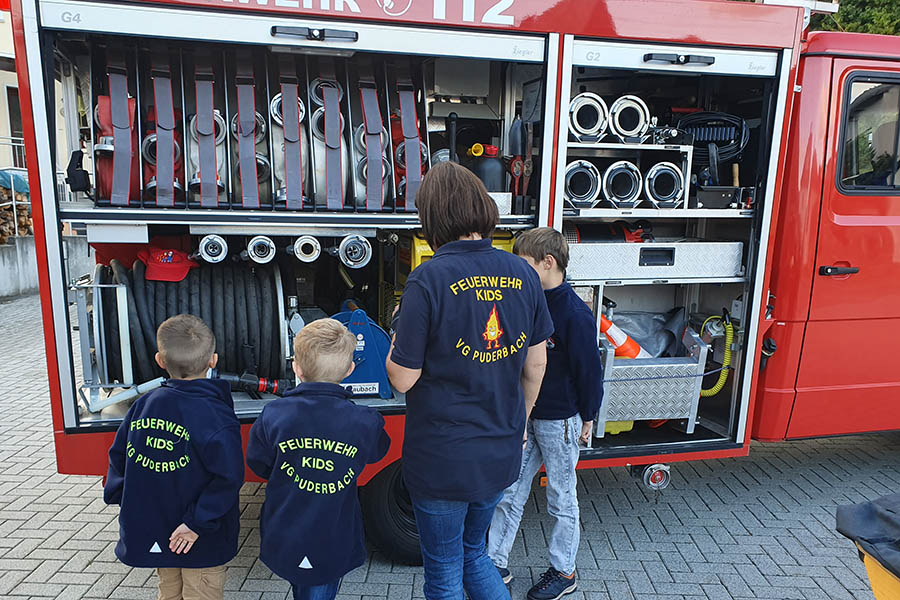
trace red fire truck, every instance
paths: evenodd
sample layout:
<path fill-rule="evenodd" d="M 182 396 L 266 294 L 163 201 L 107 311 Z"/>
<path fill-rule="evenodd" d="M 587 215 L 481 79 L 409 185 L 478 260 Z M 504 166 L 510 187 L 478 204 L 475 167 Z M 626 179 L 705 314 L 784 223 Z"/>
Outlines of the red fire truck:
<path fill-rule="evenodd" d="M 417 560 L 415 524 L 399 472 L 405 403 L 384 379 L 385 324 L 410 270 L 431 255 L 416 231 L 415 194 L 424 173 L 438 161 L 457 160 L 481 176 L 502 214 L 495 245 L 508 249 L 515 231 L 543 224 L 563 230 L 572 244 L 568 278 L 595 311 L 605 363 L 605 399 L 579 467 L 629 466 L 653 488 L 668 483 L 668 463 L 746 455 L 752 438 L 771 440 L 899 428 L 900 412 L 892 401 L 898 383 L 888 362 L 898 322 L 891 283 L 900 210 L 896 204 L 900 91 L 900 40 L 888 37 L 806 33 L 810 10 L 836 10 L 822 1 L 784 0 L 759 4 L 705 0 L 188 0 L 148 1 L 12 0 L 12 12 L 31 191 L 58 468 L 61 473 L 102 474 L 115 429 L 130 401 L 162 381 L 151 361 L 156 326 L 168 316 L 191 311 L 212 325 L 222 359 L 218 376 L 231 380 L 245 433 L 263 405 L 288 384 L 291 338 L 309 320 L 336 314 L 358 337 L 353 400 L 382 410 L 394 444 L 387 457 L 360 477 L 369 536 L 399 559 Z M 66 272 L 60 230 L 65 223 L 84 228 L 97 266 L 89 273 Z M 645 351 L 636 360 L 618 356 L 609 322 L 634 338 Z"/>

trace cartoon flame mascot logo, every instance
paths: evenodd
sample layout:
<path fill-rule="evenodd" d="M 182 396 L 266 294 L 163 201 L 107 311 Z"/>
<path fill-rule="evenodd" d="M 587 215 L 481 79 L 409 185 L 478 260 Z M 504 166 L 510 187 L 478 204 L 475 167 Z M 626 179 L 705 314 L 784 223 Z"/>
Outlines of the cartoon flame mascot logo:
<path fill-rule="evenodd" d="M 485 330 L 482 335 L 483 339 L 487 341 L 486 349 L 490 350 L 493 344 L 494 349 L 499 349 L 499 339 L 504 333 L 500 326 L 499 317 L 496 304 L 495 303 L 487 321 Z"/>
<path fill-rule="evenodd" d="M 403 15 L 410 10 L 412 4 L 412 0 L 388 0 L 376 0 L 376 2 L 388 16 L 398 17 Z"/>

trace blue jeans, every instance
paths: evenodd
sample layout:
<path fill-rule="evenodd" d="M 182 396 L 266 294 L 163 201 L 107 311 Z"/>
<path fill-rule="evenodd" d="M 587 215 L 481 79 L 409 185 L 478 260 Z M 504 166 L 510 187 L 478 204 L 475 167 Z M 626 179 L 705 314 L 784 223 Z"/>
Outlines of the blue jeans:
<path fill-rule="evenodd" d="M 470 502 L 443 500 L 419 497 L 412 497 L 423 557 L 425 572 L 424 594 L 427 600 L 464 600 L 464 589 L 470 600 L 509 600 L 510 594 L 486 551 L 485 540 L 492 516 L 502 495 L 480 502 Z"/>
<path fill-rule="evenodd" d="M 579 509 L 576 490 L 576 467 L 579 455 L 578 441 L 581 433 L 582 420 L 578 414 L 565 420 L 530 420 L 528 424 L 528 439 L 523 455 L 521 471 L 518 480 L 505 491 L 492 520 L 488 546 L 488 552 L 495 565 L 504 568 L 508 566 L 508 557 L 519 527 L 525 505 L 531 492 L 533 480 L 543 463 L 547 476 L 547 487 L 548 513 L 556 519 L 549 541 L 549 559 L 553 568 L 567 575 L 574 572 L 577 552 L 580 540 L 580 528 Z"/>
<path fill-rule="evenodd" d="M 327 584 L 312 586 L 304 586 L 292 585 L 293 596 L 294 600 L 334 600 L 341 584 L 341 579 Z"/>

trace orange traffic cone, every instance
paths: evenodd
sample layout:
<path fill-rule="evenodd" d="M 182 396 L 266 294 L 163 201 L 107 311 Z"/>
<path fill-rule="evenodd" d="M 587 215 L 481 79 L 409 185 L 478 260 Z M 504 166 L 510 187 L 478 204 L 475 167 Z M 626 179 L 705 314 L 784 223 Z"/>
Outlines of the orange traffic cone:
<path fill-rule="evenodd" d="M 615 348 L 615 356 L 629 358 L 652 358 L 652 356 L 641 347 L 637 342 L 604 316 L 600 314 L 601 323 L 600 327 L 601 331 Z"/>

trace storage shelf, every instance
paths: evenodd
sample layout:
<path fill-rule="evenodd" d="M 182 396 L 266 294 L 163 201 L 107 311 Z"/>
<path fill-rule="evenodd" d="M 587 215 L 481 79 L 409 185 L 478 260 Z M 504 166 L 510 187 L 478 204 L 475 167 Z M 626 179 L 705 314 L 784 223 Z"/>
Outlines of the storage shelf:
<path fill-rule="evenodd" d="M 570 141 L 567 145 L 570 152 L 574 150 L 624 150 L 622 151 L 635 150 L 667 151 L 680 152 L 689 152 L 693 150 L 693 146 L 672 144 L 641 144 L 631 143 L 605 142 L 587 143 Z"/>
<path fill-rule="evenodd" d="M 638 208 L 630 209 L 598 208 L 590 209 L 579 209 L 563 208 L 563 219 L 592 219 L 655 218 L 674 219 L 707 218 L 733 218 L 744 219 L 751 218 L 755 212 L 751 209 L 687 209 L 683 208 L 667 209 Z"/>
<path fill-rule="evenodd" d="M 312 212 L 187 209 L 115 208 L 97 208 L 88 203 L 71 203 L 70 207 L 62 204 L 59 215 L 61 221 L 91 224 L 144 225 L 232 226 L 258 231 L 264 227 L 293 226 L 342 228 L 366 227 L 404 229 L 417 228 L 421 226 L 417 213 Z M 534 226 L 535 220 L 534 215 L 503 215 L 500 219 L 500 226 L 506 228 L 520 228 Z"/>
<path fill-rule="evenodd" d="M 616 287 L 646 285 L 672 285 L 695 284 L 713 284 L 742 283 L 746 282 L 746 277 L 714 277 L 680 278 L 638 279 L 624 280 L 603 279 L 591 278 L 579 279 L 570 277 L 566 280 L 573 286 L 593 286 Z"/>

